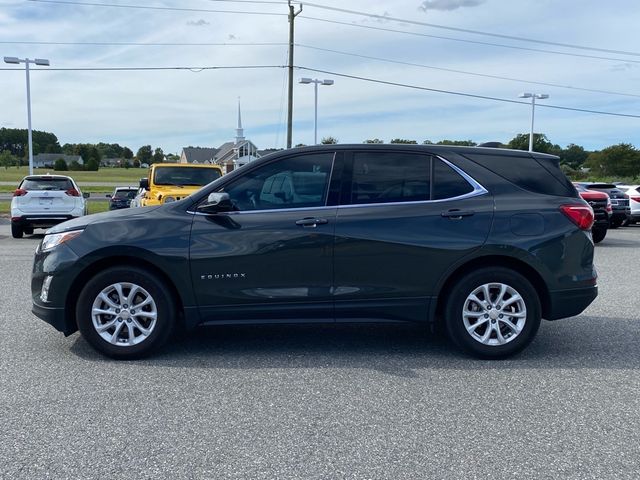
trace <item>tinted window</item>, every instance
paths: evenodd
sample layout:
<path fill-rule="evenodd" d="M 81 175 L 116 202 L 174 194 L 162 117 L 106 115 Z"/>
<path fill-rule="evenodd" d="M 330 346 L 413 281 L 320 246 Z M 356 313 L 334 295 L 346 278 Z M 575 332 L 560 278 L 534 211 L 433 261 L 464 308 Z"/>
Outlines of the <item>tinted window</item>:
<path fill-rule="evenodd" d="M 466 156 L 513 183 L 521 188 L 537 193 L 562 196 L 574 196 L 578 194 L 559 167 L 558 161 L 553 159 L 537 159 L 530 156 L 494 155 L 467 154 Z"/>
<path fill-rule="evenodd" d="M 403 202 L 428 200 L 430 193 L 430 156 L 402 153 L 360 152 L 354 154 L 353 171 L 350 204 L 357 204 Z"/>
<path fill-rule="evenodd" d="M 29 191 L 31 190 L 65 191 L 74 188 L 72 183 L 69 179 L 51 178 L 41 177 L 39 178 L 28 178 L 23 181 L 19 188 Z"/>
<path fill-rule="evenodd" d="M 157 185 L 179 185 L 202 186 L 207 185 L 221 176 L 219 169 L 209 168 L 177 167 L 160 167 L 155 170 L 154 183 Z"/>
<path fill-rule="evenodd" d="M 114 193 L 113 198 L 122 199 L 132 199 L 134 198 L 136 194 L 136 190 L 116 190 L 115 195 Z"/>
<path fill-rule="evenodd" d="M 443 199 L 457 197 L 472 192 L 473 188 L 463 177 L 449 166 L 440 160 L 434 158 L 433 175 L 434 173 L 432 200 Z"/>
<path fill-rule="evenodd" d="M 248 172 L 235 180 L 220 190 L 228 193 L 236 209 L 240 211 L 324 206 L 326 198 L 334 153 L 322 153 L 292 157 L 273 162 Z"/>

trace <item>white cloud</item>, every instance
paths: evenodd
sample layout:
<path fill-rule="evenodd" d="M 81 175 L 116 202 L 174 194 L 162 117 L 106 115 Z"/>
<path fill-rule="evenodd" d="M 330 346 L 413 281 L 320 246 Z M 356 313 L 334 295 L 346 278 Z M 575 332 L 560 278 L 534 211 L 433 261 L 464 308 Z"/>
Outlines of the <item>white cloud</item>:
<path fill-rule="evenodd" d="M 459 8 L 466 7 L 474 7 L 483 4 L 486 0 L 424 0 L 419 8 L 424 11 L 433 10 L 451 11 Z"/>

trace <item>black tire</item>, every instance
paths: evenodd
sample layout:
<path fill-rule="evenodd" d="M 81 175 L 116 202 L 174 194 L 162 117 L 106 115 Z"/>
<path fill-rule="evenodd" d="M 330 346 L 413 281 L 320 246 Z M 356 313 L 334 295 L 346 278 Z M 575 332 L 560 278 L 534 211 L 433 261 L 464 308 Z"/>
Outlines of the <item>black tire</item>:
<path fill-rule="evenodd" d="M 148 355 L 163 345 L 173 332 L 177 316 L 175 302 L 171 293 L 164 283 L 155 274 L 139 268 L 118 266 L 103 270 L 88 281 L 80 293 L 76 307 L 76 318 L 78 327 L 83 337 L 98 351 L 112 358 L 127 360 L 141 358 Z M 98 295 L 116 284 L 125 285 L 123 291 L 126 295 L 132 291 L 126 285 L 135 285 L 143 289 L 138 298 L 146 298 L 146 294 L 152 298 L 154 305 L 139 308 L 137 312 L 122 302 L 115 301 L 120 307 L 118 315 L 100 315 L 97 320 L 101 326 L 116 320 L 116 325 L 103 333 L 116 338 L 116 344 L 109 343 L 96 329 L 92 315 L 94 301 L 98 302 Z M 150 329 L 150 333 L 146 335 L 136 327 L 136 320 L 142 322 L 150 322 L 149 318 L 142 314 L 145 308 L 152 312 L 154 307 L 157 316 L 152 328 L 148 323 L 141 325 Z M 135 338 L 146 337 L 138 343 L 129 345 L 129 335 L 133 330 Z M 113 295 L 107 294 L 111 300 L 119 298 L 114 288 Z M 114 329 L 120 324 L 119 330 Z"/>
<path fill-rule="evenodd" d="M 11 227 L 12 237 L 18 239 L 23 237 L 24 232 L 22 227 L 18 225 L 12 224 Z"/>
<path fill-rule="evenodd" d="M 449 338 L 462 350 L 478 358 L 495 359 L 508 357 L 524 349 L 535 337 L 541 321 L 541 309 L 539 297 L 535 289 L 527 279 L 515 271 L 500 267 L 478 269 L 464 276 L 452 286 L 446 302 L 444 313 L 445 324 Z M 498 327 L 504 339 L 512 338 L 501 344 L 485 344 L 468 332 L 463 319 L 463 308 L 468 300 L 471 306 L 478 305 L 468 298 L 479 287 L 492 283 L 506 285 L 521 297 L 521 302 L 509 305 L 505 311 L 503 304 L 486 311 L 490 314 L 497 315 L 507 311 L 516 315 L 519 306 L 525 308 L 526 312 L 519 310 L 524 316 L 519 333 L 514 333 L 516 329 L 511 329 L 506 326 L 509 319 L 487 317 L 478 315 L 477 321 L 479 326 L 474 331 L 478 336 Z M 498 342 L 497 330 L 489 332 L 487 342 Z M 490 301 L 496 300 L 497 296 L 490 291 Z M 510 293 L 505 293 L 506 302 L 509 303 Z M 482 293 L 477 300 L 484 300 Z"/>
<path fill-rule="evenodd" d="M 605 228 L 595 228 L 593 229 L 592 230 L 592 236 L 594 243 L 598 243 L 602 241 L 606 237 L 607 229 Z"/>

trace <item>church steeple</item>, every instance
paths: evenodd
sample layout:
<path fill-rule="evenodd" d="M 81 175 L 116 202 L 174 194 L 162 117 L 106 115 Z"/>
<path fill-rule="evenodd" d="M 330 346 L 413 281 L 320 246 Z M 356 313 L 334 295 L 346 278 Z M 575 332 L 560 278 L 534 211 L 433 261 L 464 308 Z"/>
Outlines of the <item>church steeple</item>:
<path fill-rule="evenodd" d="M 236 144 L 237 144 L 244 141 L 245 140 L 242 126 L 241 117 L 240 97 L 238 97 L 238 116 L 236 134 Z"/>

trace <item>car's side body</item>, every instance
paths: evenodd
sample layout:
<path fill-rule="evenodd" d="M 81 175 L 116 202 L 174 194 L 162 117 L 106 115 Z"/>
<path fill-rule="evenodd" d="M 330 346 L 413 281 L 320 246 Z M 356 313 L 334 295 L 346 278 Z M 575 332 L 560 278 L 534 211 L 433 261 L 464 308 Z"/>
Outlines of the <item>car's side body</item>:
<path fill-rule="evenodd" d="M 97 271 L 115 265 L 134 266 L 154 275 L 169 286 L 187 327 L 203 324 L 329 321 L 396 321 L 431 322 L 437 320 L 457 282 L 475 269 L 506 268 L 529 280 L 539 298 L 541 316 L 550 320 L 577 315 L 598 295 L 589 224 L 580 229 L 561 211 L 565 207 L 591 211 L 559 170 L 556 157 L 484 148 L 336 145 L 285 151 L 265 157 L 221 178 L 182 201 L 157 207 L 94 215 L 89 223 L 73 221 L 54 229 L 53 234 L 83 229 L 82 234 L 52 250 L 36 252 L 32 282 L 34 312 L 67 335 L 78 329 L 74 306 L 75 294 Z M 256 188 L 253 182 L 263 171 L 300 159 L 314 163 L 313 169 L 299 174 L 293 169 L 284 169 L 286 179 L 273 174 Z M 224 192 L 237 199 L 236 210 L 209 214 L 202 207 L 213 192 Z M 427 183 L 403 175 L 401 165 L 424 161 L 429 173 Z M 505 180 L 504 162 L 515 162 L 525 169 L 524 178 Z M 327 183 L 321 204 L 314 198 L 313 189 L 321 180 Z M 527 162 L 532 162 L 544 178 L 532 180 L 526 175 Z M 391 178 L 376 191 L 374 178 Z M 293 201 L 294 208 L 286 208 L 282 201 Z"/>
<path fill-rule="evenodd" d="M 620 190 L 624 191 L 629 198 L 630 218 L 630 223 L 636 223 L 640 221 L 640 185 L 616 185 Z"/>

